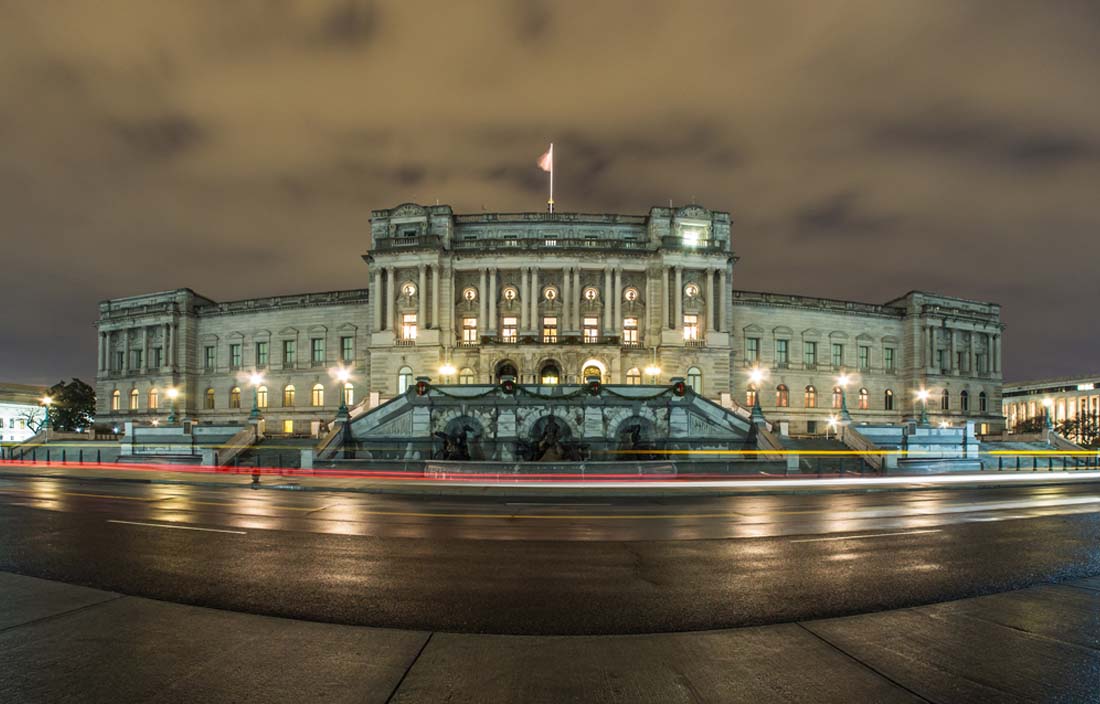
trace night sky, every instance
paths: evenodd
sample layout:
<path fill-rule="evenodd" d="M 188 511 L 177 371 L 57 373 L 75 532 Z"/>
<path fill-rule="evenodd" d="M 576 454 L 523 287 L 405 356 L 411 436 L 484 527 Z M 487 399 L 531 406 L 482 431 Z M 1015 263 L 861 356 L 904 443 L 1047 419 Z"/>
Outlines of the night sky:
<path fill-rule="evenodd" d="M 184 2 L 0 2 L 0 302 L 0 380 L 46 384 L 71 375 L 94 379 L 98 300 L 185 286 L 219 300 L 365 286 L 370 210 L 409 201 L 450 203 L 458 212 L 543 210 L 546 180 L 534 161 L 554 141 L 558 211 L 645 213 L 651 205 L 696 202 L 733 213 L 736 287 L 883 303 L 914 288 L 1003 304 L 1007 380 L 1098 371 L 1100 270 L 1100 4 L 1090 0 L 714 2 L 323 2 L 191 0 Z"/>

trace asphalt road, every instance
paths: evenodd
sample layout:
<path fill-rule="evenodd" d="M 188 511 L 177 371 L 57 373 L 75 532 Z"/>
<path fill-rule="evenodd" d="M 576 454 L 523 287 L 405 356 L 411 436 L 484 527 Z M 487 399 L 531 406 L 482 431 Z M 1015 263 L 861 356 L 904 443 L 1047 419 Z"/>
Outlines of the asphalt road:
<path fill-rule="evenodd" d="M 818 618 L 909 606 L 1100 574 L 1100 483 L 856 493 L 738 496 L 660 501 L 596 498 L 590 501 L 422 498 L 342 493 L 257 491 L 244 489 L 0 477 L 0 570 L 64 581 L 127 594 L 238 611 L 353 624 L 440 631 L 547 634 L 636 633 L 712 629 Z"/>

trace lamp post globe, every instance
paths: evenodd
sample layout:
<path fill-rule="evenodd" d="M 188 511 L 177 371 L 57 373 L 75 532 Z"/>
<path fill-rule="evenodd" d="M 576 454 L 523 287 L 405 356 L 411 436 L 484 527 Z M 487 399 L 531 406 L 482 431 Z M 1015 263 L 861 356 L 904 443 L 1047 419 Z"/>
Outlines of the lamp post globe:
<path fill-rule="evenodd" d="M 253 387 L 252 402 L 253 400 L 252 407 L 249 417 L 250 420 L 259 420 L 261 417 L 258 405 L 258 391 L 263 382 L 263 376 L 258 373 L 254 373 L 250 376 L 249 381 Z"/>
<path fill-rule="evenodd" d="M 170 412 L 167 421 L 173 424 L 177 422 L 177 400 L 180 392 L 174 387 L 167 389 L 167 395 L 170 400 Z"/>
<path fill-rule="evenodd" d="M 336 374 L 339 384 L 338 390 L 340 402 L 337 412 L 336 421 L 346 421 L 349 419 L 349 410 L 347 406 L 347 399 L 346 386 L 350 378 L 350 374 L 346 369 L 340 368 Z"/>

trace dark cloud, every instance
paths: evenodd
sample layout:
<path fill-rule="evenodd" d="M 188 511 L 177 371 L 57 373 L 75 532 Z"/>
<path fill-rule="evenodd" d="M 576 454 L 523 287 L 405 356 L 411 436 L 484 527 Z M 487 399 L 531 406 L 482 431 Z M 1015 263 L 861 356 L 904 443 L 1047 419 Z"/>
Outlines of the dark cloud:
<path fill-rule="evenodd" d="M 1100 102 L 1097 2 L 933 1 L 917 3 L 712 0 L 674 4 L 645 0 L 490 0 L 462 3 L 255 0 L 164 3 L 100 0 L 94 3 L 7 3 L 0 29 L 0 199 L 5 239 L 0 378 L 42 382 L 94 373 L 96 300 L 186 285 L 220 300 L 364 285 L 369 211 L 409 201 L 450 203 L 458 212 L 544 210 L 548 178 L 534 163 L 550 141 L 556 143 L 555 199 L 561 211 L 646 213 L 651 206 L 694 201 L 733 213 L 737 287 L 879 302 L 917 288 L 1002 303 L 1006 324 L 1006 369 L 1010 377 L 1070 373 L 1087 366 L 1080 351 L 1100 346 L 1100 332 L 1086 325 L 1099 291 L 1092 262 L 1099 260 Z M 1052 256 L 1052 243 L 1073 256 Z"/>

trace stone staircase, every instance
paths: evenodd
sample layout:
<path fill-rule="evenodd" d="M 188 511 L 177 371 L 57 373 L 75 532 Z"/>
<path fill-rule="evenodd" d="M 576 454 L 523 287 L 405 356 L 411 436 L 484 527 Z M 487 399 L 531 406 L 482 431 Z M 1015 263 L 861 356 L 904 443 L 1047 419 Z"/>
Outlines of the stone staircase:
<path fill-rule="evenodd" d="M 790 437 L 782 436 L 781 441 L 785 449 L 799 451 L 807 454 L 799 456 L 799 470 L 805 474 L 859 474 L 876 473 L 875 469 L 858 456 L 845 454 L 829 454 L 815 455 L 816 452 L 850 452 L 850 448 L 838 439 L 813 436 Z"/>

